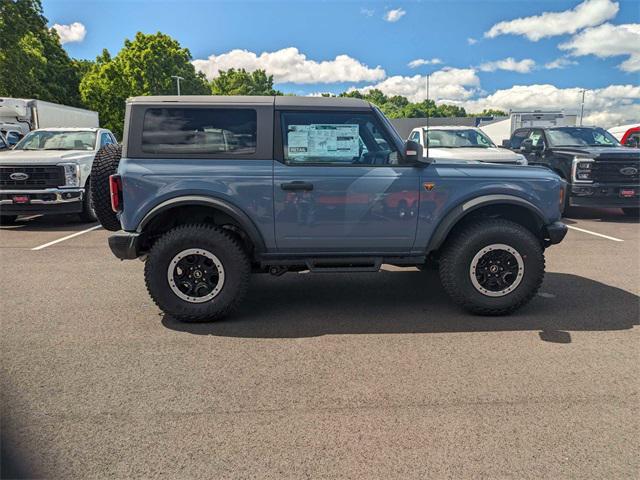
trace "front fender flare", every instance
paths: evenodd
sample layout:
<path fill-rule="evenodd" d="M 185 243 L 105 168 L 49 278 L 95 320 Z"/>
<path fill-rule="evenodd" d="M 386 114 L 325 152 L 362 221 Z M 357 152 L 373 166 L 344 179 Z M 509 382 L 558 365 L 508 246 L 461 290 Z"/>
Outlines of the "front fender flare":
<path fill-rule="evenodd" d="M 440 248 L 448 235 L 456 224 L 465 216 L 472 211 L 485 206 L 500 204 L 517 205 L 528 209 L 535 216 L 541 228 L 545 223 L 545 215 L 538 207 L 529 201 L 514 195 L 494 194 L 484 195 L 470 199 L 460 204 L 449 211 L 439 223 L 430 239 L 426 252 L 427 254 Z"/>
<path fill-rule="evenodd" d="M 192 205 L 208 206 L 216 209 L 228 215 L 236 221 L 253 242 L 257 254 L 265 251 L 265 242 L 259 230 L 249 216 L 238 207 L 221 199 L 202 195 L 189 195 L 173 198 L 165 201 L 152 208 L 143 218 L 137 227 L 136 232 L 141 233 L 146 225 L 159 214 L 165 211 L 179 206 Z"/>

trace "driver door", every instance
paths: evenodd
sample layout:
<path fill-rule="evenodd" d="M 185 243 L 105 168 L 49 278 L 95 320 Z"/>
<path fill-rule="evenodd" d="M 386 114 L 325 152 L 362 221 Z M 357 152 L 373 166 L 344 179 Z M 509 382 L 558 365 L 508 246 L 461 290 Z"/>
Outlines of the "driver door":
<path fill-rule="evenodd" d="M 366 110 L 354 112 L 319 110 L 280 111 L 276 113 L 274 187 L 276 241 L 279 252 L 332 253 L 408 253 L 414 244 L 418 216 L 420 168 L 399 164 L 400 155 L 393 141 L 387 137 L 373 112 Z"/>

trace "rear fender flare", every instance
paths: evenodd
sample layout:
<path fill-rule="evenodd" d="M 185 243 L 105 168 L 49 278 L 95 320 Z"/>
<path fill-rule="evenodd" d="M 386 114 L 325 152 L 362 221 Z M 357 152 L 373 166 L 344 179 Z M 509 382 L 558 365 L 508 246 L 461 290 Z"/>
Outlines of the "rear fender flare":
<path fill-rule="evenodd" d="M 228 215 L 238 223 L 253 243 L 256 253 L 260 253 L 265 251 L 265 245 L 263 237 L 255 224 L 248 215 L 235 205 L 220 199 L 206 196 L 196 195 L 191 195 L 173 198 L 165 201 L 152 208 L 143 218 L 140 222 L 136 230 L 138 233 L 142 233 L 145 227 L 154 218 L 158 215 L 170 209 L 178 207 L 191 205 L 206 206 L 216 209 Z"/>

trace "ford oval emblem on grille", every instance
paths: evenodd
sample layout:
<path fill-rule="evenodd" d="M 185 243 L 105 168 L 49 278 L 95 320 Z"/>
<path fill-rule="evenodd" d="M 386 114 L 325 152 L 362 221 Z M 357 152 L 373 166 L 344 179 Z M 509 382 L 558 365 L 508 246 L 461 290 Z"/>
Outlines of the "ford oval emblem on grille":
<path fill-rule="evenodd" d="M 629 176 L 635 175 L 638 173 L 638 169 L 634 167 L 626 167 L 621 169 L 620 168 L 620 173 L 624 175 Z"/>
<path fill-rule="evenodd" d="M 28 179 L 29 177 L 29 175 L 25 173 L 21 172 L 16 172 L 9 175 L 9 178 L 16 181 L 24 181 Z"/>

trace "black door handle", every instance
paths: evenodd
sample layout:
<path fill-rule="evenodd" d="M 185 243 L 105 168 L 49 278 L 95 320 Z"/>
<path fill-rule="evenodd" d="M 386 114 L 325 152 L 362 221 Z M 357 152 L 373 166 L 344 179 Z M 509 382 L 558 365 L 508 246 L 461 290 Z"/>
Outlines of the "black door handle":
<path fill-rule="evenodd" d="M 307 191 L 311 191 L 314 187 L 312 183 L 301 181 L 294 181 L 287 183 L 283 183 L 280 185 L 282 190 L 289 191 L 302 190 Z"/>

